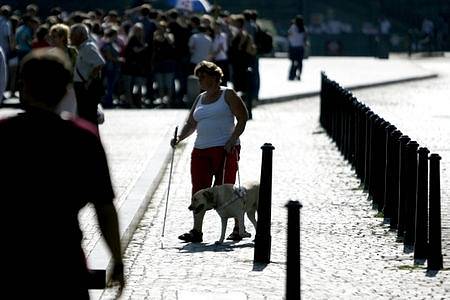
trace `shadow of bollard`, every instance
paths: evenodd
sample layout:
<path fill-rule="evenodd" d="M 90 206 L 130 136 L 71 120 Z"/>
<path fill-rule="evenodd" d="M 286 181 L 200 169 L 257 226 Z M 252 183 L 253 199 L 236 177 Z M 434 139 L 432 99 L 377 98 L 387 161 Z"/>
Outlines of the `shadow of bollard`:
<path fill-rule="evenodd" d="M 262 158 L 261 169 L 260 184 L 258 208 L 257 212 L 258 216 L 256 233 L 255 237 L 254 258 L 254 262 L 263 263 L 270 263 L 271 245 L 271 236 L 270 232 L 271 224 L 271 201 L 272 179 L 272 159 L 274 147 L 270 143 L 266 143 L 261 147 L 262 151 Z"/>
<path fill-rule="evenodd" d="M 437 154 L 431 154 L 429 159 L 430 161 L 430 174 L 429 213 L 429 247 L 427 269 L 430 270 L 441 270 L 443 267 L 443 261 L 441 239 L 441 232 L 440 195 L 440 163 L 441 157 Z"/>
<path fill-rule="evenodd" d="M 286 205 L 288 212 L 287 244 L 287 252 L 286 275 L 286 300 L 296 300 L 301 298 L 300 269 L 300 210 L 302 206 L 300 202 L 291 200 Z"/>
<path fill-rule="evenodd" d="M 422 260 L 426 259 L 427 255 L 428 243 L 428 155 L 430 151 L 426 147 L 421 147 L 418 151 L 419 158 L 418 159 L 417 193 L 416 210 L 416 224 L 415 237 L 414 256 L 414 260 Z"/>

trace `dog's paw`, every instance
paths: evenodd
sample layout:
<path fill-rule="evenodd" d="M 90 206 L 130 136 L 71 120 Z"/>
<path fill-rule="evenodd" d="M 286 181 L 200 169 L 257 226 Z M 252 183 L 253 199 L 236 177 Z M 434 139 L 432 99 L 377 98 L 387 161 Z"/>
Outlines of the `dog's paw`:
<path fill-rule="evenodd" d="M 223 241 L 217 241 L 216 240 L 215 245 L 219 245 L 223 244 Z"/>

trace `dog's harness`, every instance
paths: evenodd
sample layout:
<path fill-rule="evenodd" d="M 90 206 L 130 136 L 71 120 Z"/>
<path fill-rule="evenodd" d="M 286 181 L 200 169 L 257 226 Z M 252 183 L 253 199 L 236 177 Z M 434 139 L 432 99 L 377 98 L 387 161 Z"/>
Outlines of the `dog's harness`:
<path fill-rule="evenodd" d="M 236 201 L 240 201 L 239 200 L 243 202 L 247 191 L 244 187 L 240 187 L 240 186 L 238 187 L 233 187 L 233 195 L 232 199 L 228 201 L 219 207 L 215 207 L 216 211 L 222 211 L 222 210 Z"/>
<path fill-rule="evenodd" d="M 239 200 L 243 201 L 247 191 L 246 190 L 245 188 L 241 186 L 240 182 L 240 178 L 239 165 L 237 157 L 237 153 L 235 150 L 237 167 L 238 179 L 238 187 L 233 187 L 233 196 L 231 200 L 225 203 L 221 206 L 219 207 L 215 207 L 216 211 L 221 211 L 225 208 L 230 205 L 234 202 Z M 227 155 L 225 155 L 223 170 L 222 179 L 222 186 L 224 183 L 225 173 L 225 169 L 227 161 Z"/>

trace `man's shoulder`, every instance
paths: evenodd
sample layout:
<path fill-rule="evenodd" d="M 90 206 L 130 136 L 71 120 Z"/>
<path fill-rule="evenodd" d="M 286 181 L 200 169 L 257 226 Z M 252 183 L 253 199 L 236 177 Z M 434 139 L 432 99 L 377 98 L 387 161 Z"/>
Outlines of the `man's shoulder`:
<path fill-rule="evenodd" d="M 82 118 L 77 117 L 69 113 L 65 112 L 61 114 L 61 118 L 66 121 L 77 131 L 88 136 L 95 136 L 97 139 L 99 136 L 98 130 L 96 126 L 90 122 Z"/>

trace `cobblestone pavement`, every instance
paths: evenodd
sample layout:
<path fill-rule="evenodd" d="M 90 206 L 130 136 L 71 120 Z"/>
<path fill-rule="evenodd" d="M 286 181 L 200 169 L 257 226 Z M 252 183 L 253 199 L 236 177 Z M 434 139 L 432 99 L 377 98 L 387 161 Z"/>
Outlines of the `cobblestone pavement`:
<path fill-rule="evenodd" d="M 428 275 L 422 267 L 413 268 L 412 254 L 405 254 L 401 245 L 395 242 L 395 237 L 377 218 L 350 167 L 343 160 L 329 138 L 322 131 L 318 123 L 319 99 L 315 97 L 292 102 L 264 105 L 254 109 L 254 120 L 250 122 L 242 140 L 241 178 L 243 182 L 260 179 L 261 145 L 268 141 L 275 146 L 274 154 L 272 222 L 272 251 L 271 262 L 268 266 L 253 265 L 253 244 L 251 239 L 219 246 L 214 245 L 220 234 L 220 220 L 214 211 L 206 213 L 204 228 L 204 243 L 199 245 L 181 244 L 176 237 L 192 227 L 192 217 L 187 208 L 190 200 L 189 159 L 193 138 L 177 149 L 164 239 L 161 234 L 168 181 L 167 171 L 153 197 L 146 213 L 126 251 L 126 273 L 129 283 L 121 299 L 282 299 L 285 290 L 286 214 L 285 203 L 290 199 L 299 199 L 304 206 L 302 213 L 302 294 L 304 299 L 445 299 L 450 291 L 450 275 L 448 270 Z M 440 103 L 439 108 L 447 107 L 444 94 L 448 92 L 448 80 L 443 77 L 433 80 L 361 91 L 355 94 L 381 115 L 444 158 L 441 162 L 445 235 L 444 242 L 448 241 L 448 165 L 445 160 L 448 142 L 448 109 L 436 110 L 428 100 L 434 89 L 439 87 L 444 90 L 434 103 Z M 171 127 L 184 111 L 158 110 L 106 110 L 107 122 L 100 127 L 117 196 L 116 205 L 120 206 L 147 163 L 154 146 L 160 144 L 162 137 L 161 128 Z M 80 214 L 85 237 L 84 246 L 88 252 L 99 238 L 98 231 L 92 220 L 92 211 L 88 208 Z M 416 67 L 406 66 L 408 71 L 423 74 L 423 68 L 437 69 L 446 73 L 445 61 L 434 60 L 418 61 Z M 346 85 L 344 72 L 339 73 L 343 62 L 336 60 L 329 60 L 327 75 Z M 298 89 L 292 84 L 275 86 L 274 90 L 293 91 Z M 115 289 L 104 291 L 103 299 L 115 298 Z M 384 67 L 371 64 L 374 79 Z M 389 60 L 389 72 L 392 76 L 397 63 Z M 0 115 L 8 115 L 16 111 L 1 108 Z M 304 76 L 301 85 L 308 86 L 308 78 Z M 407 114 L 417 117 L 412 123 Z M 249 230 L 254 236 L 254 230 L 247 221 Z M 424 101 L 413 101 L 413 96 Z M 448 242 L 443 249 L 448 253 Z M 356 65 L 343 63 L 356 69 Z M 276 74 L 282 71 L 279 64 Z M 445 264 L 449 267 L 447 254 Z"/>
<path fill-rule="evenodd" d="M 214 211 L 206 213 L 204 225 L 204 244 L 183 244 L 176 237 L 191 228 L 192 216 L 188 210 L 190 185 L 189 178 L 189 158 L 193 138 L 177 149 L 164 239 L 161 234 L 169 175 L 164 177 L 125 254 L 126 271 L 128 282 L 121 299 L 226 299 L 282 299 L 285 292 L 286 226 L 287 212 L 284 206 L 289 199 L 299 199 L 304 206 L 301 212 L 301 252 L 302 294 L 304 299 L 446 299 L 450 292 L 450 273 L 448 269 L 434 274 L 429 273 L 421 266 L 413 267 L 412 253 L 403 253 L 403 245 L 395 242 L 396 236 L 376 217 L 366 194 L 359 189 L 359 183 L 349 165 L 344 162 L 332 142 L 323 132 L 318 123 L 319 99 L 315 97 L 292 102 L 259 106 L 254 111 L 254 120 L 250 122 L 242 138 L 241 177 L 243 182 L 259 179 L 261 154 L 260 146 L 269 141 L 275 146 L 273 158 L 272 235 L 271 263 L 265 267 L 253 264 L 253 244 L 250 238 L 237 243 L 228 242 L 221 246 L 213 245 L 220 235 L 220 219 Z M 370 103 L 374 110 L 386 106 L 383 101 L 388 101 L 390 107 L 398 107 L 397 112 L 386 113 L 386 119 L 398 120 L 398 127 L 414 137 L 417 131 L 418 142 L 443 155 L 446 146 L 443 128 L 438 131 L 441 135 L 429 140 L 419 139 L 419 132 L 426 132 L 417 120 L 408 119 L 411 114 L 426 119 L 421 106 L 414 107 L 417 102 L 387 97 L 383 88 L 361 93 L 361 98 L 381 99 Z M 442 111 L 437 114 L 426 114 L 444 124 L 449 112 Z M 115 298 L 115 290 L 106 290 L 102 299 Z M 433 80 L 420 83 L 413 83 L 411 87 L 430 84 L 429 88 L 435 88 Z M 448 202 L 448 189 L 443 194 L 443 199 Z M 254 236 L 254 228 L 247 224 L 248 229 Z M 443 164 L 445 175 L 448 167 Z"/>

